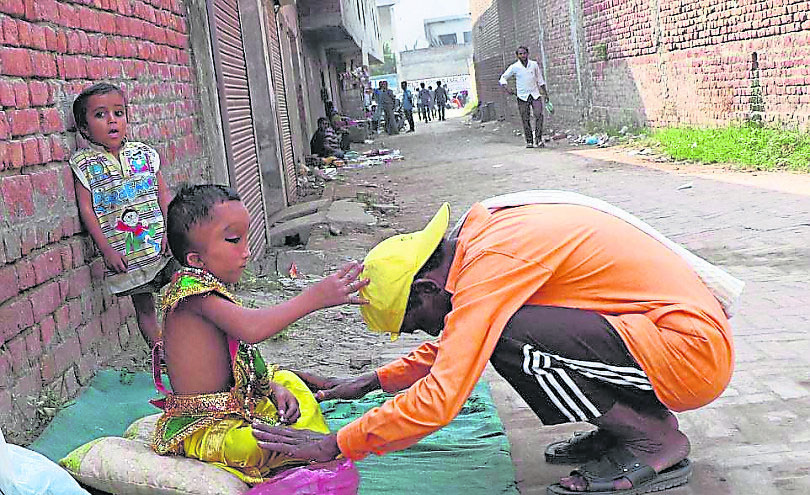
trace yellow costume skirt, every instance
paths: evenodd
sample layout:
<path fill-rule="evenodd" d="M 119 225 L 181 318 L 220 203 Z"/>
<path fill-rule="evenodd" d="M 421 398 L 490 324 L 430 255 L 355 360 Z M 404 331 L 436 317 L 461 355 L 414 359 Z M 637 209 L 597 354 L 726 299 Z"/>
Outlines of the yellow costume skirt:
<path fill-rule="evenodd" d="M 186 457 L 194 458 L 211 463 L 232 473 L 248 484 L 260 483 L 277 468 L 290 464 L 303 464 L 307 461 L 294 459 L 280 453 L 267 451 L 261 448 L 252 434 L 251 422 L 240 419 L 225 419 L 210 427 L 201 429 L 184 440 L 183 446 Z M 297 429 L 306 429 L 325 434 L 330 433 L 318 404 L 312 393 L 300 378 L 292 372 L 284 370 L 275 373 L 272 381 L 283 385 L 297 398 L 301 415 L 297 422 L 290 426 Z M 271 416 L 277 415 L 276 406 L 267 398 L 263 398 L 256 405 L 254 413 Z"/>

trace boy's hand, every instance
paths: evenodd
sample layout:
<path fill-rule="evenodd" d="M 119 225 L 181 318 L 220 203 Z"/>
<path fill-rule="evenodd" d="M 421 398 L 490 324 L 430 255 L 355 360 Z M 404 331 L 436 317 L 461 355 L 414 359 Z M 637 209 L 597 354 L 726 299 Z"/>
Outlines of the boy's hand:
<path fill-rule="evenodd" d="M 308 290 L 319 308 L 324 308 L 344 304 L 367 304 L 367 301 L 355 293 L 370 283 L 369 279 L 358 280 L 359 275 L 363 269 L 363 264 L 358 262 L 349 262 L 333 274 L 326 277 L 310 288 Z"/>
<path fill-rule="evenodd" d="M 295 423 L 300 417 L 300 408 L 297 398 L 286 388 L 280 384 L 276 383 L 270 383 L 273 394 L 273 401 L 277 408 L 279 413 L 280 422 L 287 425 Z"/>
<path fill-rule="evenodd" d="M 170 255 L 168 244 L 167 236 L 164 234 L 161 240 L 161 254 L 164 255 Z"/>
<path fill-rule="evenodd" d="M 106 266 L 113 272 L 122 273 L 127 272 L 127 261 L 125 256 L 119 252 L 111 248 L 108 248 L 102 252 Z"/>

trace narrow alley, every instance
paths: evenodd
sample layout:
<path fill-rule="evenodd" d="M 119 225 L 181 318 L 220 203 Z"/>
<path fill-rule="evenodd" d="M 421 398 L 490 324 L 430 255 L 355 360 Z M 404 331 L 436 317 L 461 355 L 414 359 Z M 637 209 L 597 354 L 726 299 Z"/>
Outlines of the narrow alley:
<path fill-rule="evenodd" d="M 675 495 L 777 494 L 810 492 L 810 421 L 803 412 L 810 408 L 810 338 L 806 331 L 810 318 L 806 302 L 810 283 L 810 253 L 806 242 L 810 231 L 810 183 L 805 176 L 786 176 L 805 194 L 797 194 L 578 156 L 568 151 L 580 151 L 563 144 L 543 150 L 523 148 L 520 137 L 515 137 L 508 122 L 477 123 L 464 116 L 417 126 L 414 134 L 378 138 L 374 146 L 400 149 L 406 160 L 385 166 L 346 171 L 346 191 L 361 191 L 364 197 L 383 186 L 392 189 L 400 212 L 388 218 L 392 226 L 409 231 L 421 228 L 444 200 L 451 204 L 451 225 L 473 202 L 502 193 L 534 188 L 571 190 L 606 200 L 636 215 L 672 239 L 747 282 L 738 313 L 732 318 L 736 349 L 736 370 L 731 384 L 720 399 L 702 409 L 678 415 L 693 443 L 691 456 L 696 466 L 692 483 L 667 493 Z M 587 425 L 572 425 L 543 429 L 530 409 L 493 370 L 486 374 L 510 441 L 519 489 L 523 495 L 545 494 L 545 487 L 569 471 L 570 467 L 546 465 L 541 454 L 545 445 Z M 381 343 L 380 338 L 359 328 L 350 338 L 372 341 L 375 367 L 414 348 L 426 335 L 406 336 L 393 344 Z M 370 249 L 379 235 L 347 236 L 329 240 L 329 256 L 358 255 L 364 242 Z M 313 237 L 310 248 L 324 247 L 323 241 Z M 341 364 L 346 373 L 353 373 L 345 361 Z M 333 335 L 334 345 L 342 339 Z"/>

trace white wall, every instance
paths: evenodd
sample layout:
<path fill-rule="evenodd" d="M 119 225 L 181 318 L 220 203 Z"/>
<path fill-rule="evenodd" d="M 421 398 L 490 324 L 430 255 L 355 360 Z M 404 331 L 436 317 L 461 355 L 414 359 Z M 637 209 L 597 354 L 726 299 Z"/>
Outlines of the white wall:
<path fill-rule="evenodd" d="M 400 0 L 393 6 L 393 19 L 395 38 L 395 52 L 398 53 L 403 51 L 430 47 L 425 35 L 424 20 L 448 16 L 469 14 L 469 0 Z M 463 37 L 459 33 L 459 43 L 463 43 Z"/>

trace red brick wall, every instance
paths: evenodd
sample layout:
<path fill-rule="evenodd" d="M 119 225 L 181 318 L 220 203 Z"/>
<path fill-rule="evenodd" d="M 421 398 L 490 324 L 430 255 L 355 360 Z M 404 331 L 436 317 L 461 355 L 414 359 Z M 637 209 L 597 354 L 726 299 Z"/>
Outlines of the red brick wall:
<path fill-rule="evenodd" d="M 726 0 L 722 1 L 684 0 L 542 0 L 507 2 L 501 1 L 497 4 L 521 10 L 512 23 L 496 25 L 501 41 L 511 39 L 528 45 L 532 51 L 539 33 L 534 21 L 542 25 L 542 41 L 546 56 L 548 87 L 557 111 L 551 120 L 559 125 L 572 125 L 592 121 L 618 126 L 625 124 L 643 124 L 658 126 L 677 124 L 722 125 L 748 118 L 752 111 L 752 94 L 757 86 L 761 87 L 763 119 L 807 128 L 810 120 L 810 2 L 806 0 Z M 491 16 L 479 15 L 473 34 L 477 51 L 479 42 L 490 48 L 496 45 L 479 35 L 492 30 Z M 497 63 L 493 56 L 476 64 L 477 74 L 489 75 L 495 69 L 485 65 Z M 492 2 L 471 2 L 472 11 L 484 12 L 477 4 Z M 491 81 L 478 77 L 478 87 L 491 85 Z M 514 48 L 502 45 L 504 56 L 510 56 Z M 530 11 L 539 4 L 540 19 Z M 757 58 L 758 70 L 753 65 L 754 52 Z"/>
<path fill-rule="evenodd" d="M 98 366 L 139 335 L 130 299 L 111 297 L 102 287 L 103 262 L 79 222 L 72 176 L 67 161 L 76 146 L 70 107 L 75 96 L 83 88 L 102 79 L 122 86 L 129 100 L 129 137 L 152 144 L 161 154 L 164 173 L 170 187 L 184 180 L 199 180 L 209 176 L 198 126 L 198 109 L 185 8 L 181 0 L 1 0 L 0 5 L 0 255 L 0 415 L 5 431 L 18 432 L 35 421 L 35 409 L 28 404 L 46 388 L 70 397 Z"/>

